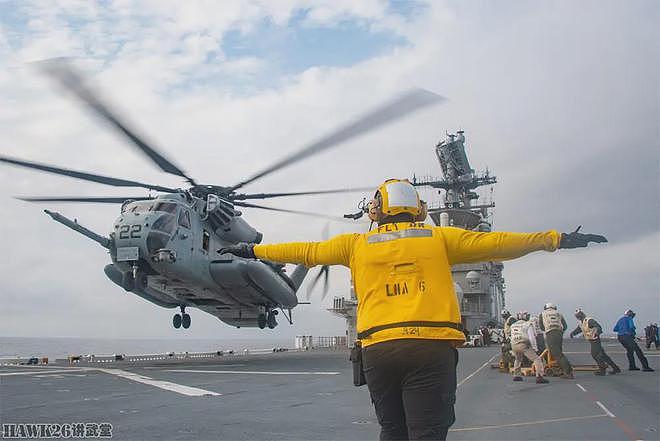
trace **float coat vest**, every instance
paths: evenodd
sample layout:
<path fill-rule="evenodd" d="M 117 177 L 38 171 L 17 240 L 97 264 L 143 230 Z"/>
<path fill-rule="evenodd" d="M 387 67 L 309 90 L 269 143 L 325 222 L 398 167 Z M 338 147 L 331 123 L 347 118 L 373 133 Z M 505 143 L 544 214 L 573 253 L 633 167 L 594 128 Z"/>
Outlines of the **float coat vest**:
<path fill-rule="evenodd" d="M 534 331 L 536 335 L 541 335 L 544 333 L 543 332 L 540 328 L 538 321 L 538 317 L 539 316 L 535 315 L 530 318 L 530 323 L 532 324 Z"/>
<path fill-rule="evenodd" d="M 525 342 L 530 344 L 528 333 L 528 329 L 531 324 L 526 321 L 520 320 L 513 324 L 510 328 L 511 338 L 511 344 L 513 345 Z"/>
<path fill-rule="evenodd" d="M 514 317 L 512 316 L 508 318 L 507 319 L 504 325 L 504 333 L 506 338 L 510 340 L 511 333 L 510 329 L 513 323 L 514 323 L 518 320 Z"/>
<path fill-rule="evenodd" d="M 539 250 L 553 251 L 558 247 L 560 236 L 555 230 L 541 233 L 476 232 L 453 227 L 433 227 L 420 222 L 385 223 L 365 234 L 343 234 L 323 242 L 304 242 L 254 246 L 255 257 L 277 262 L 303 264 L 307 266 L 340 264 L 350 268 L 355 291 L 358 300 L 357 313 L 358 338 L 364 347 L 383 341 L 414 338 L 450 340 L 458 347 L 466 340 L 461 327 L 461 316 L 451 272 L 451 265 L 494 260 L 507 260 Z"/>
<path fill-rule="evenodd" d="M 557 311 L 553 309 L 549 309 L 542 312 L 542 318 L 545 331 L 546 332 L 553 330 L 563 330 L 562 319 L 561 314 Z"/>
<path fill-rule="evenodd" d="M 586 317 L 585 319 L 581 321 L 580 325 L 582 332 L 583 335 L 586 340 L 592 340 L 590 341 L 596 340 L 599 338 L 597 332 L 597 328 L 592 328 L 588 326 L 588 322 L 593 319 L 590 317 Z"/>

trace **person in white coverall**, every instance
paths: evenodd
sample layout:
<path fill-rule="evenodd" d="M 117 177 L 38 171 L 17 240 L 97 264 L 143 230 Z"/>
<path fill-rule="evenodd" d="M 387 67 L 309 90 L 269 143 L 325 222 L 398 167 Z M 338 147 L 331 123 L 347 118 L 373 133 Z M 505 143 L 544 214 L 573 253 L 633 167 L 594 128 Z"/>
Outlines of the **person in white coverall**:
<path fill-rule="evenodd" d="M 521 374 L 521 367 L 524 357 L 526 357 L 533 362 L 536 373 L 536 383 L 548 383 L 548 380 L 544 378 L 544 366 L 541 358 L 537 352 L 536 335 L 533 324 L 529 320 L 529 314 L 520 314 L 520 319 L 512 325 L 510 329 L 511 335 L 511 347 L 515 358 L 514 365 L 514 374 L 513 381 L 523 381 Z"/>

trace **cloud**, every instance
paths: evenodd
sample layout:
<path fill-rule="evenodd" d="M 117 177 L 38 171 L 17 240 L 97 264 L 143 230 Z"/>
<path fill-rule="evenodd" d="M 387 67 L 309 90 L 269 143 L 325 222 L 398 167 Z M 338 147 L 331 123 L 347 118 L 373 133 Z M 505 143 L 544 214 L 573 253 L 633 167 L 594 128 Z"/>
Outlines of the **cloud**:
<path fill-rule="evenodd" d="M 230 186 L 410 86 L 421 86 L 448 96 L 447 104 L 423 112 L 250 185 L 245 191 L 261 192 L 376 185 L 386 178 L 440 174 L 432 148 L 446 130 L 466 129 L 472 168 L 489 168 L 500 179 L 495 189 L 495 228 L 502 230 L 529 231 L 551 229 L 569 230 L 582 223 L 586 231 L 606 234 L 612 242 L 593 249 L 534 255 L 505 265 L 509 305 L 532 310 L 552 299 L 567 313 L 581 305 L 608 323 L 627 306 L 657 312 L 658 248 L 658 49 L 658 9 L 645 2 L 575 2 L 487 4 L 429 2 L 408 15 L 393 11 L 385 2 L 156 2 L 58 3 L 48 7 L 23 2 L 11 22 L 0 21 L 0 89 L 0 131 L 4 140 L 2 154 L 170 186 L 184 185 L 177 177 L 163 174 L 115 134 L 23 63 L 56 55 L 72 56 L 108 100 L 167 155 L 201 182 Z M 3 258 L 0 273 L 2 296 L 14 311 L 3 322 L 13 335 L 161 336 L 171 332 L 171 311 L 159 309 L 114 286 L 101 272 L 109 257 L 98 246 L 50 221 L 39 207 L 12 200 L 12 194 L 113 195 L 126 191 L 5 167 L 0 174 Z M 354 32 L 386 32 L 395 37 L 376 53 L 346 46 L 296 70 L 278 69 L 277 60 L 253 53 L 250 44 L 238 55 L 222 47 L 228 35 L 246 36 L 263 32 L 269 21 L 273 40 L 293 28 L 302 39 L 320 28 L 332 32 L 352 22 Z M 271 241 L 319 239 L 325 222 L 246 209 L 245 217 Z M 343 321 L 325 312 L 328 300 L 295 310 L 296 326 L 280 325 L 277 336 L 305 333 L 343 334 Z M 339 214 L 353 211 L 362 194 L 268 201 L 274 206 Z M 108 233 L 118 208 L 55 204 L 50 206 L 101 233 Z M 261 336 L 264 332 L 230 329 L 204 313 L 194 313 L 193 336 Z M 333 271 L 333 295 L 348 294 L 348 272 Z M 364 228 L 332 224 L 332 233 Z M 350 63 L 327 63 L 332 54 Z M 290 57 L 289 49 L 285 44 L 277 49 Z"/>

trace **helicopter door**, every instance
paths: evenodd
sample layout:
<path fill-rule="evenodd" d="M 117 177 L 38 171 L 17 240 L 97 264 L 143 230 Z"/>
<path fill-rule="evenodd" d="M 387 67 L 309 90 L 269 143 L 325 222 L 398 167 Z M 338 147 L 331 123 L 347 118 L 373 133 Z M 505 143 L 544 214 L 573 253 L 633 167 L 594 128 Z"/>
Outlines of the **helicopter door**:
<path fill-rule="evenodd" d="M 185 261 L 189 261 L 191 257 L 192 249 L 194 242 L 193 231 L 191 227 L 191 215 L 189 209 L 182 208 L 179 213 L 178 218 L 178 227 L 174 237 L 173 238 L 173 244 L 177 250 L 178 259 L 181 259 Z"/>

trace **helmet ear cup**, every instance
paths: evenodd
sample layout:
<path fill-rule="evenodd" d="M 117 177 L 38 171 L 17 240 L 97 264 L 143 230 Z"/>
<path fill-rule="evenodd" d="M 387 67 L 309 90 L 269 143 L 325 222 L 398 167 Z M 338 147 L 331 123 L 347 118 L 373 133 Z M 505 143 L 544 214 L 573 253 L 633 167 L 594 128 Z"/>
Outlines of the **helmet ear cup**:
<path fill-rule="evenodd" d="M 382 220 L 383 216 L 382 209 L 382 198 L 378 192 L 374 197 L 368 204 L 368 216 L 371 221 L 378 223 Z"/>

